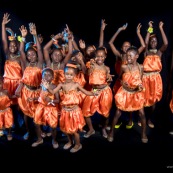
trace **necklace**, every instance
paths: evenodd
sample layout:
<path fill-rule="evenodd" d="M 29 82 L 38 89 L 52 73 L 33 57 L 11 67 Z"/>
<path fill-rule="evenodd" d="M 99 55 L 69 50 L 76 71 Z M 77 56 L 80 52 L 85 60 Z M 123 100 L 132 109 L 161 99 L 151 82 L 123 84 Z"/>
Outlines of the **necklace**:
<path fill-rule="evenodd" d="M 156 53 L 157 53 L 157 49 L 149 49 L 149 52 Z"/>
<path fill-rule="evenodd" d="M 58 63 L 52 63 L 51 65 L 52 69 L 59 69 L 60 67 L 60 62 Z"/>
<path fill-rule="evenodd" d="M 29 66 L 34 67 L 37 65 L 37 62 L 29 62 Z"/>
<path fill-rule="evenodd" d="M 10 54 L 10 60 L 15 60 L 21 55 L 14 55 Z"/>

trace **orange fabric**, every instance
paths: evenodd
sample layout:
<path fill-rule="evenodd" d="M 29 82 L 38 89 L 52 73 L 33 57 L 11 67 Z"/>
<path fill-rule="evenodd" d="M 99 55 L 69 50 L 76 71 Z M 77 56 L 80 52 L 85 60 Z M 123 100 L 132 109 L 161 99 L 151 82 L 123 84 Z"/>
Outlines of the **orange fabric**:
<path fill-rule="evenodd" d="M 41 82 L 41 69 L 40 69 L 36 67 L 26 67 L 26 68 L 23 75 L 22 82 L 27 85 L 30 86 L 34 87 L 38 87 L 38 89 L 34 90 L 29 89 L 27 86 L 22 87 L 21 96 L 22 97 L 18 98 L 18 103 L 20 108 L 24 114 L 33 118 L 38 102 L 33 101 L 31 102 L 28 101 L 28 98 L 35 98 L 40 96 L 40 92 L 41 90 L 39 86 L 40 86 Z"/>
<path fill-rule="evenodd" d="M 24 71 L 24 73 L 21 81 L 25 84 L 29 86 L 37 87 L 40 86 L 42 78 L 42 70 L 37 67 L 29 67 L 28 65 Z"/>
<path fill-rule="evenodd" d="M 161 60 L 159 56 L 157 55 L 149 55 L 145 57 L 143 64 L 144 68 L 144 72 L 152 72 L 156 71 L 160 72 L 162 68 Z"/>
<path fill-rule="evenodd" d="M 63 92 L 64 91 L 60 92 L 60 97 L 61 103 L 60 103 L 62 107 L 61 112 L 59 123 L 60 124 L 60 128 L 64 133 L 73 134 L 74 132 L 78 132 L 78 130 L 82 131 L 82 129 L 86 123 L 84 118 L 80 107 L 78 106 L 80 102 L 80 97 L 77 91 L 72 90 L 67 93 Z M 70 111 L 63 108 L 64 106 L 66 107 L 71 106 L 73 105 L 77 107 L 71 110 Z"/>
<path fill-rule="evenodd" d="M 173 90 L 172 92 L 172 97 L 170 101 L 170 104 L 169 104 L 171 112 L 173 113 Z"/>
<path fill-rule="evenodd" d="M 20 80 L 22 77 L 22 69 L 20 65 L 16 62 L 14 61 L 6 60 L 4 68 L 4 73 L 3 77 L 6 78 L 8 78 L 14 80 Z"/>
<path fill-rule="evenodd" d="M 112 106 L 113 96 L 111 88 L 108 86 L 107 86 L 101 90 L 98 96 L 86 96 L 84 100 L 82 110 L 84 117 L 86 117 L 93 116 L 96 111 L 101 115 L 105 117 L 108 117 Z"/>
<path fill-rule="evenodd" d="M 38 101 L 39 101 L 38 105 L 35 111 L 34 120 L 35 124 L 44 125 L 46 126 L 47 125 L 51 127 L 52 128 L 56 128 L 58 125 L 58 110 L 56 104 L 54 107 L 52 104 L 48 105 L 49 104 L 45 101 L 45 97 L 51 97 L 49 98 L 54 99 L 54 95 L 53 95 L 46 91 L 41 91 L 40 96 Z"/>
<path fill-rule="evenodd" d="M 53 84 L 58 85 L 59 83 L 63 83 L 65 81 L 64 70 L 54 70 L 54 78 L 52 82 Z"/>
<path fill-rule="evenodd" d="M 16 90 L 22 77 L 22 69 L 20 65 L 16 62 L 14 61 L 6 60 L 4 68 L 4 76 L 3 74 L 4 79 L 3 88 L 7 90 L 8 90 L 8 91 L 10 95 L 14 95 L 15 94 L 15 90 Z M 10 99 L 12 100 L 12 104 L 17 104 L 17 100 L 16 98 L 14 99 Z"/>
<path fill-rule="evenodd" d="M 126 111 L 136 111 L 142 109 L 144 105 L 144 92 L 142 91 L 128 91 L 123 88 L 123 86 L 121 86 L 118 90 L 114 97 L 116 106 L 118 108 L 121 110 Z M 142 84 L 142 81 L 140 77 L 140 73 L 139 71 L 135 71 L 133 72 L 127 72 L 122 75 L 122 81 L 128 83 L 128 85 L 130 89 L 134 89 L 138 88 L 138 85 Z"/>
<path fill-rule="evenodd" d="M 11 103 L 11 101 L 8 96 L 4 95 L 2 96 L 0 96 L 0 129 L 5 128 L 9 128 L 13 126 L 14 121 L 13 117 L 12 110 L 10 107 Z"/>
<path fill-rule="evenodd" d="M 143 84 L 145 88 L 145 102 L 144 106 L 147 107 L 154 105 L 157 102 L 161 100 L 162 96 L 163 88 L 162 79 L 160 73 L 160 72 L 162 68 L 161 60 L 159 56 L 157 55 L 150 55 L 146 57 L 145 56 L 144 64 L 143 62 L 144 67 Z"/>
<path fill-rule="evenodd" d="M 34 114 L 38 104 L 38 102 L 34 101 L 28 101 L 28 98 L 36 98 L 36 97 L 38 98 L 40 94 L 41 89 L 33 90 L 28 89 L 27 86 L 24 86 L 22 89 L 21 93 L 21 97 L 18 98 L 18 103 L 20 108 L 24 114 L 32 118 L 34 117 Z"/>
<path fill-rule="evenodd" d="M 86 81 L 84 73 L 81 71 L 75 76 L 74 81 L 79 83 L 83 88 L 86 83 Z"/>
<path fill-rule="evenodd" d="M 105 70 L 100 70 L 97 69 L 93 70 L 94 71 L 90 74 L 89 79 L 89 84 L 92 85 L 98 85 L 107 84 L 106 77 L 107 79 L 107 75 Z"/>

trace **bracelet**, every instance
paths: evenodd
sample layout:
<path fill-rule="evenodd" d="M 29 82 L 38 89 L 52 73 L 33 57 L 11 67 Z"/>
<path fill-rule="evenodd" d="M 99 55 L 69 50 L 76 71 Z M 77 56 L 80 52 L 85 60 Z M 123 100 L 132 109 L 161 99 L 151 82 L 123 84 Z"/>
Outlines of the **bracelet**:
<path fill-rule="evenodd" d="M 52 37 L 52 39 L 55 43 L 57 40 Z"/>
<path fill-rule="evenodd" d="M 152 32 L 153 34 L 153 28 L 151 27 L 149 27 L 147 31 L 151 34 Z"/>

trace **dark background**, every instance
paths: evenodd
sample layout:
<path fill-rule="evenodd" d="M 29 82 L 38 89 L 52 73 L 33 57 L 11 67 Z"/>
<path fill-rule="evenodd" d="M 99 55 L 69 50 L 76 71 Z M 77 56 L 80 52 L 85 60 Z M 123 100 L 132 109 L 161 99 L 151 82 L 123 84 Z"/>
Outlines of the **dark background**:
<path fill-rule="evenodd" d="M 104 43 L 108 50 L 108 56 L 105 63 L 111 68 L 111 73 L 114 74 L 114 65 L 115 59 L 108 45 L 108 41 L 117 30 L 120 27 L 128 22 L 128 28 L 120 34 L 115 42 L 116 46 L 120 48 L 123 41 L 127 40 L 131 41 L 133 45 L 139 47 L 139 40 L 137 39 L 136 30 L 138 23 L 142 23 L 141 33 L 144 39 L 148 26 L 148 22 L 152 20 L 154 23 L 154 31 L 160 38 L 160 32 L 158 26 L 160 21 L 164 21 L 164 29 L 169 41 L 169 45 L 167 50 L 164 54 L 162 59 L 163 69 L 161 72 L 164 86 L 164 91 L 162 100 L 157 104 L 156 129 L 148 131 L 149 135 L 149 143 L 146 145 L 141 144 L 138 138 L 140 130 L 136 125 L 131 132 L 125 129 L 121 129 L 117 136 L 118 140 L 111 144 L 109 144 L 98 135 L 86 140 L 82 138 L 83 150 L 73 155 L 60 149 L 58 151 L 52 150 L 45 144 L 37 149 L 31 149 L 30 142 L 26 142 L 15 140 L 11 143 L 0 140 L 0 151 L 1 165 L 7 162 L 7 170 L 11 168 L 17 172 L 22 172 L 26 170 L 34 171 L 39 170 L 45 172 L 56 171 L 67 172 L 67 170 L 71 172 L 81 172 L 85 171 L 89 172 L 122 173 L 136 173 L 149 172 L 163 169 L 165 173 L 173 170 L 173 139 L 169 135 L 168 131 L 173 127 L 172 123 L 173 119 L 168 106 L 169 100 L 171 96 L 168 89 L 171 82 L 172 44 L 173 38 L 173 12 L 171 4 L 166 1 L 149 1 L 149 0 L 133 2 L 134 1 L 116 1 L 112 0 L 98 1 L 60 1 L 50 0 L 42 1 L 30 0 L 24 1 L 4 0 L 0 0 L 0 18 L 1 22 L 4 13 L 10 13 L 11 20 L 7 26 L 12 28 L 17 35 L 20 35 L 19 28 L 22 24 L 28 27 L 28 23 L 32 22 L 36 24 L 38 33 L 42 34 L 44 38 L 44 44 L 49 40 L 51 34 L 56 34 L 64 29 L 66 23 L 74 34 L 76 42 L 80 39 L 85 40 L 86 44 L 93 44 L 97 46 L 99 41 L 100 28 L 101 24 L 101 19 L 105 19 L 107 25 L 105 31 L 105 36 Z M 138 62 L 143 62 L 142 54 Z M 3 68 L 3 63 L 1 58 L 1 68 Z M 167 166 L 172 166 L 169 170 Z M 27 41 L 30 41 L 30 36 Z M 63 139 L 60 143 L 65 141 Z"/>

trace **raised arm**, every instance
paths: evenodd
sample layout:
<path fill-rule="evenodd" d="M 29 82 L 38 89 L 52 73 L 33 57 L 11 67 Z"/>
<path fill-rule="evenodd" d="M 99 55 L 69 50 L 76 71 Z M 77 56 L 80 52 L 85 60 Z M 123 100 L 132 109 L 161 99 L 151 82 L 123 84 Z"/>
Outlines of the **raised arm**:
<path fill-rule="evenodd" d="M 148 51 L 149 41 L 151 33 L 153 33 L 153 21 L 149 21 L 148 25 L 149 25 L 145 39 L 146 51 L 147 53 Z"/>
<path fill-rule="evenodd" d="M 111 49 L 114 55 L 118 57 L 121 57 L 121 55 L 120 51 L 116 48 L 114 44 L 113 44 L 115 40 L 121 31 L 125 30 L 126 29 L 128 24 L 127 23 L 125 24 L 117 30 L 110 40 L 109 43 Z"/>
<path fill-rule="evenodd" d="M 51 63 L 50 52 L 51 46 L 57 42 L 58 42 L 59 39 L 62 39 L 63 36 L 62 33 L 59 33 L 55 35 L 50 39 L 51 40 L 47 42 L 43 48 L 43 53 L 47 68 L 48 67 L 52 66 L 51 65 Z"/>
<path fill-rule="evenodd" d="M 25 50 L 24 52 L 25 46 L 26 37 L 28 33 L 28 32 L 25 26 L 23 24 L 19 29 L 21 33 L 22 38 L 21 38 L 19 50 L 20 52 L 22 63 L 23 61 L 24 68 L 26 68 L 26 61 L 27 63 L 26 57 Z"/>
<path fill-rule="evenodd" d="M 33 23 L 29 23 L 29 26 L 30 32 L 33 36 L 36 42 L 37 51 L 38 57 L 38 65 L 42 70 L 43 64 L 43 54 L 41 45 L 38 39 L 37 30 L 36 29 L 36 25 Z"/>
<path fill-rule="evenodd" d="M 3 50 L 6 55 L 8 54 L 8 42 L 6 30 L 6 24 L 7 24 L 12 20 L 10 19 L 9 18 L 10 14 L 6 13 L 5 13 L 2 20 L 2 42 Z"/>
<path fill-rule="evenodd" d="M 106 24 L 104 19 L 102 19 L 101 22 L 100 34 L 99 43 L 99 47 L 103 47 L 104 45 L 104 31 L 107 24 Z"/>
<path fill-rule="evenodd" d="M 143 38 L 141 35 L 140 30 L 142 26 L 140 23 L 139 23 L 137 27 L 137 35 L 139 39 L 141 45 L 138 49 L 139 54 L 144 50 L 146 46 Z"/>
<path fill-rule="evenodd" d="M 163 24 L 164 24 L 161 20 L 159 23 L 159 27 L 161 34 L 163 42 L 162 47 L 161 45 L 160 51 L 163 52 L 167 49 L 168 45 L 168 41 L 165 33 L 163 29 Z"/>

